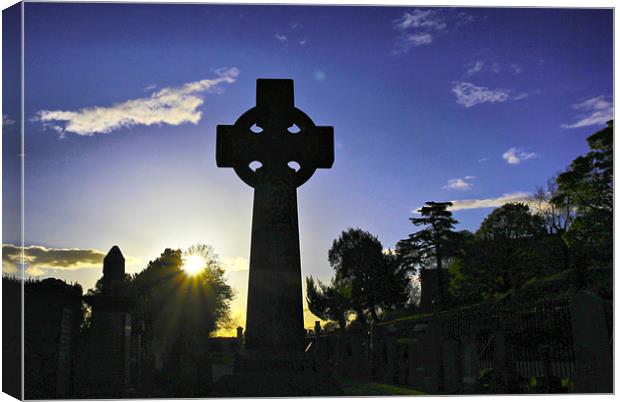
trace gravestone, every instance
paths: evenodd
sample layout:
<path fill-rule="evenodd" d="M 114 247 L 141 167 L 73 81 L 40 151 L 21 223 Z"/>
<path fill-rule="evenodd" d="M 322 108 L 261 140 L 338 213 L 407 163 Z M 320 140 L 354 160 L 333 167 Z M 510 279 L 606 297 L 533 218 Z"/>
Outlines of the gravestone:
<path fill-rule="evenodd" d="M 125 260 L 120 249 L 115 245 L 104 258 L 101 294 L 84 296 L 84 300 L 92 307 L 92 317 L 91 326 L 88 332 L 82 364 L 80 384 L 80 396 L 91 398 L 116 398 L 129 396 L 133 392 L 130 388 L 131 324 L 131 316 L 129 312 L 133 305 L 133 301 L 124 292 L 125 266 Z"/>
<path fill-rule="evenodd" d="M 475 339 L 473 335 L 468 334 L 463 336 L 461 341 L 462 343 L 462 355 L 461 360 L 462 374 L 462 392 L 466 394 L 474 393 L 476 389 L 476 381 L 479 373 L 477 353 Z"/>
<path fill-rule="evenodd" d="M 254 189 L 248 294 L 244 353 L 240 356 L 235 367 L 237 378 L 223 379 L 213 394 L 232 396 L 284 396 L 329 394 L 334 391 L 320 392 L 321 381 L 312 376 L 312 359 L 304 355 L 304 334 L 297 199 L 297 188 L 302 185 L 320 168 L 331 168 L 334 160 L 333 127 L 318 126 L 302 111 L 295 107 L 293 81 L 289 79 L 258 79 L 256 87 L 256 106 L 243 113 L 233 125 L 217 125 L 216 162 L 218 167 L 232 168 L 242 181 Z M 233 389 L 241 381 L 243 390 Z M 283 376 L 292 377 L 285 381 Z"/>
<path fill-rule="evenodd" d="M 575 356 L 575 365 L 576 371 L 574 383 L 576 393 L 613 393 L 613 356 L 607 328 L 603 301 L 600 297 L 582 290 L 575 294 L 570 306 L 572 332 Z"/>
<path fill-rule="evenodd" d="M 459 391 L 460 376 L 458 364 L 459 355 L 458 348 L 458 341 L 451 339 L 443 342 L 443 368 L 444 372 L 443 379 L 443 389 L 444 393 L 452 395 L 457 394 Z"/>

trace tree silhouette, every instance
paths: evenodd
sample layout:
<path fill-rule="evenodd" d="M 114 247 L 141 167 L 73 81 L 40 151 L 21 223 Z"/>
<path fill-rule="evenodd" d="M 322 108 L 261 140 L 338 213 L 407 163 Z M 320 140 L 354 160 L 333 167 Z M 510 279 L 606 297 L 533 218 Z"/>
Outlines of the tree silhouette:
<path fill-rule="evenodd" d="M 150 330 L 150 335 L 166 345 L 182 337 L 209 336 L 210 333 L 227 324 L 230 316 L 230 302 L 234 296 L 233 290 L 225 281 L 223 269 L 211 246 L 205 245 L 196 245 L 183 252 L 182 250 L 166 249 L 157 259 L 150 261 L 144 270 L 132 276 L 127 282 L 127 294 L 136 300 L 134 315 L 137 321 L 143 321 Z M 200 255 L 204 261 L 204 267 L 195 275 L 190 276 L 182 268 L 186 255 Z"/>
<path fill-rule="evenodd" d="M 571 267 L 574 259 L 572 251 L 569 246 L 566 234 L 574 221 L 576 208 L 570 196 L 560 193 L 556 175 L 548 180 L 546 189 L 541 187 L 537 188 L 529 204 L 534 212 L 543 218 L 548 233 L 557 238 L 562 250 L 563 269 L 568 271 Z"/>
<path fill-rule="evenodd" d="M 492 211 L 483 221 L 476 235 L 479 239 L 503 241 L 536 238 L 547 234 L 543 218 L 539 215 L 532 214 L 528 206 L 523 203 L 509 203 Z"/>
<path fill-rule="evenodd" d="M 341 333 L 343 334 L 346 327 L 347 317 L 352 308 L 351 291 L 351 285 L 339 280 L 334 277 L 329 285 L 324 284 L 318 280 L 315 281 L 312 276 L 306 278 L 306 298 L 310 311 L 315 315 L 323 320 L 329 320 L 337 322 Z"/>
<path fill-rule="evenodd" d="M 543 277 L 563 270 L 562 256 L 562 245 L 557 236 L 548 233 L 543 216 L 532 213 L 527 205 L 520 203 L 511 203 L 496 209 L 487 216 L 476 233 L 474 238 L 465 248 L 464 253 L 451 264 L 450 270 L 453 274 L 450 291 L 467 300 L 488 298 L 497 293 L 503 293 L 521 286 L 528 280 L 535 277 Z"/>
<path fill-rule="evenodd" d="M 336 270 L 336 280 L 351 286 L 352 309 L 356 312 L 358 320 L 364 320 L 367 313 L 373 320 L 378 321 L 381 309 L 387 309 L 404 305 L 409 298 L 410 272 L 395 257 L 384 253 L 382 244 L 375 236 L 366 231 L 359 229 L 349 229 L 342 232 L 339 238 L 334 241 L 328 255 L 330 264 Z"/>
<path fill-rule="evenodd" d="M 453 204 L 450 202 L 427 202 L 419 211 L 421 218 L 409 218 L 415 226 L 426 226 L 425 228 L 400 241 L 397 246 L 397 251 L 401 254 L 408 265 L 428 268 L 434 263 L 437 270 L 438 292 L 437 308 L 442 309 L 444 305 L 444 289 L 443 266 L 444 259 L 453 256 L 456 252 L 461 236 L 453 231 L 455 224 L 459 222 L 452 218 L 452 213 L 447 209 Z"/>
<path fill-rule="evenodd" d="M 578 276 L 578 286 L 585 286 L 585 277 L 586 267 L 602 268 L 611 273 L 613 255 L 613 121 L 609 121 L 606 127 L 587 138 L 591 150 L 586 155 L 577 157 L 566 171 L 560 174 L 557 179 L 558 191 L 552 202 L 559 206 L 568 199 L 575 205 L 575 217 L 564 237 L 574 255 L 578 260 L 576 265 Z"/>

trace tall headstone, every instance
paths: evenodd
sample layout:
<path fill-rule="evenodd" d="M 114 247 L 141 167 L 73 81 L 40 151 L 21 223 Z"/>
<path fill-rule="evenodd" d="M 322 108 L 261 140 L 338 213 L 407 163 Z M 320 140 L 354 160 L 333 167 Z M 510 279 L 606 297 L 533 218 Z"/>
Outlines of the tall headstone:
<path fill-rule="evenodd" d="M 242 181 L 254 189 L 248 294 L 244 353 L 238 360 L 235 378 L 223 379 L 213 393 L 230 396 L 282 396 L 328 394 L 334 391 L 318 391 L 320 380 L 307 371 L 313 370 L 311 361 L 304 354 L 304 336 L 300 253 L 297 202 L 297 188 L 306 182 L 318 168 L 331 168 L 334 160 L 333 127 L 318 126 L 302 111 L 295 107 L 293 81 L 289 79 L 258 79 L 256 87 L 256 106 L 243 113 L 233 125 L 217 125 L 216 162 L 218 167 L 232 168 Z"/>
<path fill-rule="evenodd" d="M 247 351 L 302 351 L 304 347 L 304 337 L 299 236 L 297 206 L 297 188 L 306 182 L 318 168 L 331 168 L 334 159 L 332 127 L 316 126 L 308 116 L 294 105 L 293 81 L 288 79 L 257 79 L 256 105 L 238 118 L 234 125 L 218 125 L 217 130 L 216 166 L 233 168 L 240 179 L 254 189 L 254 194 L 245 346 Z M 299 165 L 298 170 L 288 165 L 293 162 Z"/>
<path fill-rule="evenodd" d="M 92 319 L 81 369 L 82 378 L 80 382 L 81 396 L 88 397 L 125 397 L 130 395 L 131 319 L 130 310 L 133 302 L 125 295 L 124 289 L 125 267 L 125 260 L 120 249 L 114 245 L 105 257 L 103 263 L 103 272 L 101 293 L 84 297 L 85 301 L 92 306 Z"/>

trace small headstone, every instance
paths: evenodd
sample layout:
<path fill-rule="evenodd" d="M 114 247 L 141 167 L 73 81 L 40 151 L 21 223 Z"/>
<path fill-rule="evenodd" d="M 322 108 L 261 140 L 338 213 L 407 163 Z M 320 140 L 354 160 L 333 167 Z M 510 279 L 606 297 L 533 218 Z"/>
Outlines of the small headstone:
<path fill-rule="evenodd" d="M 455 340 L 446 340 L 443 345 L 443 380 L 444 392 L 451 395 L 458 393 L 460 376 L 458 368 L 458 342 Z"/>
<path fill-rule="evenodd" d="M 462 389 L 463 393 L 471 393 L 475 392 L 478 373 L 478 361 L 475 340 L 470 336 L 466 336 L 462 338 L 461 354 L 462 358 L 461 364 L 462 370 Z"/>
<path fill-rule="evenodd" d="M 609 343 L 603 300 L 599 297 L 585 291 L 579 291 L 574 296 L 570 306 L 571 320 L 576 370 L 574 382 L 576 393 L 613 393 L 613 365 L 612 354 Z"/>

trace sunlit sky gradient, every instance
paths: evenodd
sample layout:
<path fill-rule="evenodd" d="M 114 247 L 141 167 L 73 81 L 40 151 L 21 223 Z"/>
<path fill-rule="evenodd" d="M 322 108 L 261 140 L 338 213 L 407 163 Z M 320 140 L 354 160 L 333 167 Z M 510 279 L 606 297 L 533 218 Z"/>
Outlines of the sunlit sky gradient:
<path fill-rule="evenodd" d="M 463 229 L 475 230 L 494 204 L 521 199 L 588 149 L 585 138 L 612 117 L 612 10 L 473 8 L 439 9 L 360 7 L 25 3 L 25 236 L 27 245 L 40 246 L 38 255 L 48 256 L 29 272 L 78 282 L 89 289 L 101 274 L 101 265 L 93 263 L 92 252 L 105 252 L 116 243 L 128 259 L 128 272 L 138 272 L 167 247 L 184 248 L 197 243 L 212 244 L 227 267 L 229 281 L 238 291 L 234 313 L 243 325 L 251 220 L 252 192 L 231 170 L 215 166 L 215 125 L 233 123 L 240 114 L 255 104 L 255 78 L 294 78 L 296 102 L 317 124 L 335 126 L 336 149 L 333 170 L 320 170 L 298 192 L 303 276 L 311 275 L 326 280 L 333 274 L 326 257 L 332 240 L 348 227 L 360 227 L 377 235 L 387 249 L 416 229 L 408 222 L 413 210 L 431 200 L 475 200 L 458 203 L 454 214 Z M 18 111 L 9 87 L 5 86 L 4 134 L 19 143 Z M 83 249 L 89 256 L 65 270 L 53 258 L 69 248 Z M 19 244 L 17 220 L 4 217 L 4 244 Z M 6 162 L 12 147 L 5 147 L 4 177 L 17 174 L 19 165 Z M 5 209 L 15 205 L 17 197 L 4 196 Z"/>

